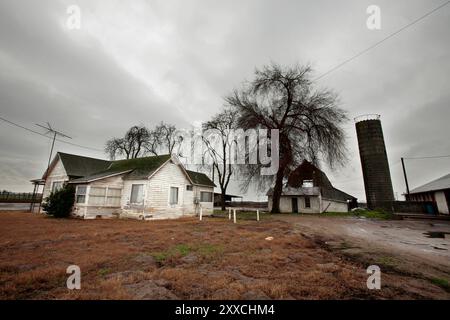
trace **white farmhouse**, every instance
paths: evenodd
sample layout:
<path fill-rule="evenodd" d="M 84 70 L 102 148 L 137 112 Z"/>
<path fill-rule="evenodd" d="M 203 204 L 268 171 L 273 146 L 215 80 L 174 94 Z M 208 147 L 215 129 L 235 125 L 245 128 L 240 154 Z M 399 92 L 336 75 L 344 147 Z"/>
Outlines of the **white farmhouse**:
<path fill-rule="evenodd" d="M 164 155 L 125 160 L 109 161 L 58 152 L 44 176 L 46 181 L 43 194 L 44 199 L 52 192 L 68 183 L 74 185 L 76 189 L 75 203 L 72 215 L 88 219 L 100 217 L 124 217 L 140 219 L 156 219 L 177 218 L 182 216 L 199 214 L 200 209 L 205 216 L 213 213 L 213 192 L 215 185 L 205 174 L 186 170 L 177 157 L 172 155 Z"/>

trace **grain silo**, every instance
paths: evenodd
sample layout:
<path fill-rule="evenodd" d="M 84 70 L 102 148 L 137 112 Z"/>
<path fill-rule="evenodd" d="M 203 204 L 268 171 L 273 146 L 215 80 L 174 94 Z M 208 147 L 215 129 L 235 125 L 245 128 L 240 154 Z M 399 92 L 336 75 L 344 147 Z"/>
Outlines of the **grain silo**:
<path fill-rule="evenodd" d="M 356 127 L 360 156 L 363 174 L 367 204 L 369 209 L 382 209 L 391 211 L 394 198 L 389 165 L 385 145 L 381 123 L 379 115 L 366 115 L 355 118 Z"/>

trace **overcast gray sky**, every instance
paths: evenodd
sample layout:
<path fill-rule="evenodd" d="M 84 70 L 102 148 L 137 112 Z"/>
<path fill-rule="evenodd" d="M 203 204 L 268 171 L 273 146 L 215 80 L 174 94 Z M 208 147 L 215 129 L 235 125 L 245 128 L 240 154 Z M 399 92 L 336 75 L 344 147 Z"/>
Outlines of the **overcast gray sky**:
<path fill-rule="evenodd" d="M 104 158 L 103 145 L 109 137 L 122 135 L 131 125 L 143 123 L 150 126 L 162 120 L 183 127 L 202 122 L 218 111 L 223 103 L 222 97 L 246 79 L 251 79 L 254 68 L 273 61 L 281 64 L 310 63 L 319 75 L 441 4 L 444 0 L 346 1 L 253 1 L 135 0 L 131 1 L 95 0 L 45 1 L 1 0 L 0 8 L 0 116 L 35 130 L 35 123 L 49 122 L 72 137 L 71 142 L 100 150 L 85 149 L 57 142 L 55 150 Z M 342 107 L 348 111 L 351 118 L 364 113 L 381 113 L 395 193 L 400 197 L 405 190 L 399 158 L 450 154 L 449 124 L 450 114 L 450 37 L 450 4 L 365 54 L 318 81 L 317 85 L 332 88 L 340 94 Z M 50 145 L 50 140 L 0 121 L 0 189 L 27 191 L 31 189 L 30 179 L 40 177 L 45 169 Z M 346 126 L 349 160 L 346 166 L 334 172 L 325 169 L 335 186 L 361 199 L 365 198 L 354 123 L 350 121 Z M 450 172 L 450 158 L 406 161 L 412 188 Z M 366 8 L 373 3 L 381 8 L 381 30 L 369 30 L 366 26 Z M 81 30 L 70 30 L 66 27 L 67 7 L 73 3 L 81 7 Z M 238 192 L 237 187 L 232 185 L 231 192 Z"/>

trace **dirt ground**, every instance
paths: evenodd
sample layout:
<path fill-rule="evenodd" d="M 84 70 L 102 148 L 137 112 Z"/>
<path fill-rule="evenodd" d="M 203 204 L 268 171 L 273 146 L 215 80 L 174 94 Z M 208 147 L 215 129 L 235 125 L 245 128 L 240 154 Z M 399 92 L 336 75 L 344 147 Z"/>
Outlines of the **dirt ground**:
<path fill-rule="evenodd" d="M 291 217 L 279 216 L 256 221 L 239 221 L 236 225 L 223 218 L 206 218 L 201 222 L 193 218 L 163 221 L 94 220 L 58 219 L 22 212 L 0 212 L 0 299 L 394 299 L 450 299 L 450 294 L 443 283 L 449 274 L 448 260 L 443 257 L 435 261 L 415 254 L 405 267 L 396 261 L 408 256 L 407 251 L 368 245 L 373 239 L 364 240 L 341 232 L 336 226 L 335 233 L 323 227 L 329 224 L 344 226 L 351 223 L 360 227 L 362 222 L 335 218 Z M 382 290 L 369 290 L 366 286 L 367 277 L 366 268 L 378 258 L 382 273 Z M 66 286 L 66 267 L 75 264 L 81 268 L 81 290 L 68 290 Z M 398 226 L 378 227 L 384 230 Z M 444 244 L 439 238 L 439 246 Z"/>
<path fill-rule="evenodd" d="M 360 261 L 379 265 L 382 270 L 408 275 L 444 284 L 449 282 L 450 276 L 450 222 L 435 220 L 380 220 L 349 217 L 323 217 L 308 215 L 278 215 L 277 219 L 287 222 L 297 230 L 301 231 L 303 235 L 313 240 L 318 244 L 330 251 L 342 254 L 353 261 Z"/>

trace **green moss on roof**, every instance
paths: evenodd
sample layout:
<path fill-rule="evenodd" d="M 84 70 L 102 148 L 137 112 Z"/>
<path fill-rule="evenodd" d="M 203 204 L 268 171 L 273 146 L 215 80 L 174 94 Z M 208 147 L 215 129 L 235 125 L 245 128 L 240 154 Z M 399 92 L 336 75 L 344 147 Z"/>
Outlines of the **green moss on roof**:
<path fill-rule="evenodd" d="M 121 172 L 129 170 L 134 170 L 127 175 L 126 179 L 144 179 L 148 178 L 151 174 L 163 164 L 170 159 L 171 155 L 163 155 L 159 156 L 155 156 L 124 160 L 114 161 L 108 169 L 111 173 L 117 172 Z"/>
<path fill-rule="evenodd" d="M 172 157 L 169 155 L 165 155 L 145 157 L 132 159 L 112 161 L 108 161 L 65 154 L 60 154 L 63 163 L 69 175 L 81 177 L 70 182 L 73 183 L 86 183 L 90 181 L 99 179 L 118 174 L 125 173 L 123 179 L 130 180 L 137 180 L 146 179 L 150 176 L 160 167 Z M 208 176 L 202 173 L 186 170 L 187 173 L 193 184 L 207 186 L 215 187 L 215 184 L 210 180 Z M 83 172 L 89 173 L 82 175 Z M 101 169 L 95 170 L 97 168 Z"/>
<path fill-rule="evenodd" d="M 187 173 L 194 184 L 202 185 L 206 186 L 210 186 L 215 187 L 215 184 L 210 180 L 208 176 L 202 173 L 186 170 Z"/>
<path fill-rule="evenodd" d="M 99 171 L 81 178 L 71 181 L 71 183 L 85 183 L 90 181 L 99 179 L 113 175 L 123 173 L 127 173 L 124 179 L 133 180 L 147 179 L 153 172 L 170 159 L 170 155 L 162 155 L 160 156 L 155 156 L 132 159 L 123 160 L 111 161 L 108 167 L 104 170 Z"/>
<path fill-rule="evenodd" d="M 59 152 L 57 152 L 62 162 L 68 176 L 77 177 L 83 177 L 107 169 L 111 165 L 111 161 L 104 160 L 70 154 Z"/>

